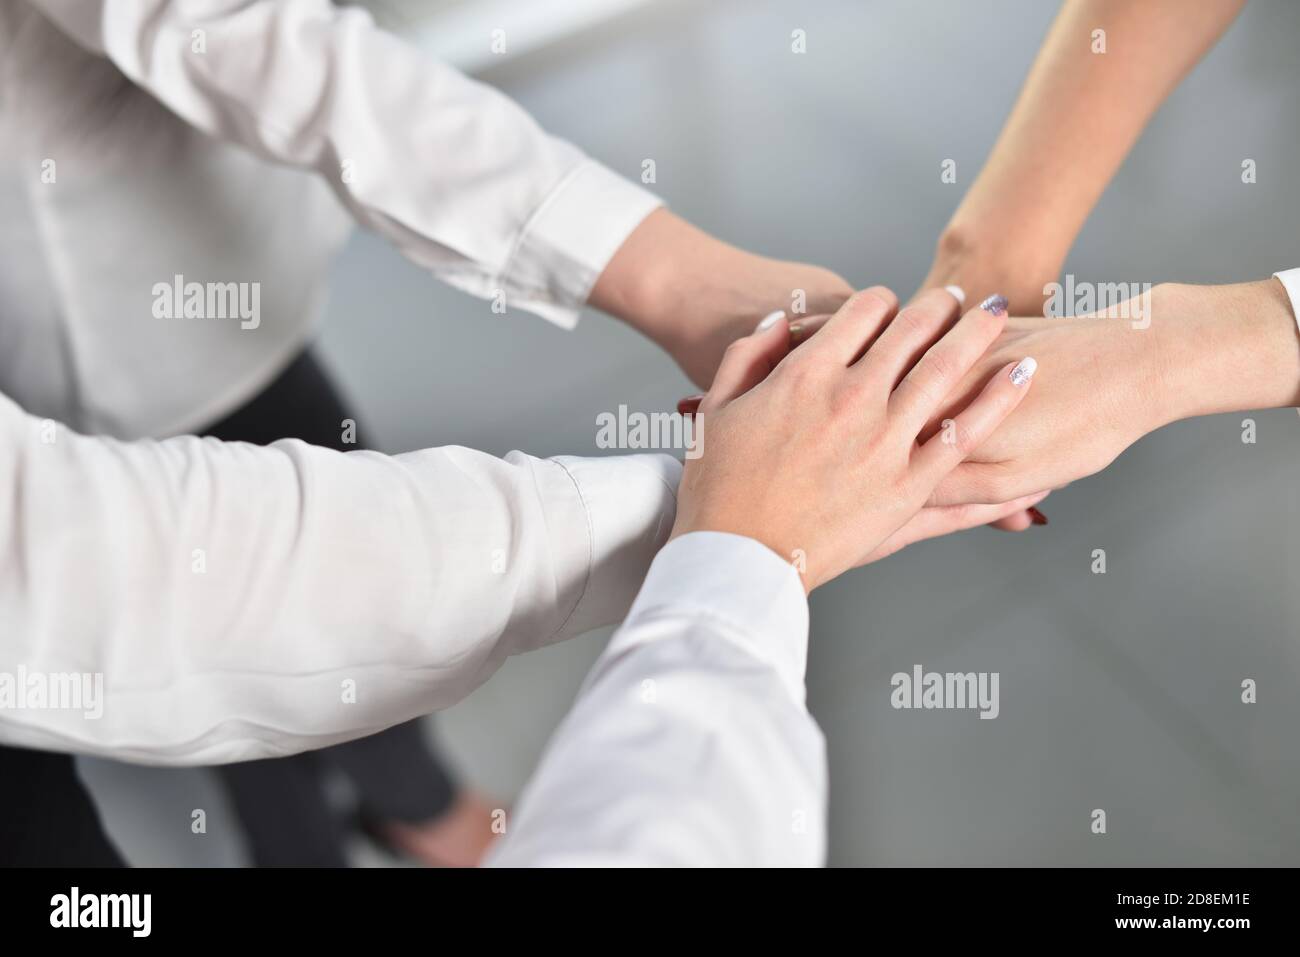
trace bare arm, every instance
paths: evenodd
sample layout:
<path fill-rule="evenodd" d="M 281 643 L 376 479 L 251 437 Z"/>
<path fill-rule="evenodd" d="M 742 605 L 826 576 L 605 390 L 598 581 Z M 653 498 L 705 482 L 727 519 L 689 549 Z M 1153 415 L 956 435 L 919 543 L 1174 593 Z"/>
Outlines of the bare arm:
<path fill-rule="evenodd" d="M 935 261 L 924 287 L 957 284 L 977 299 L 998 291 L 1010 296 L 1012 314 L 1039 314 L 1042 306 L 1042 286 L 1056 278 L 1079 230 L 1115 172 L 1160 104 L 1225 31 L 1244 5 L 1244 0 L 1141 0 L 1067 0 L 1054 22 L 988 160 L 939 239 Z"/>

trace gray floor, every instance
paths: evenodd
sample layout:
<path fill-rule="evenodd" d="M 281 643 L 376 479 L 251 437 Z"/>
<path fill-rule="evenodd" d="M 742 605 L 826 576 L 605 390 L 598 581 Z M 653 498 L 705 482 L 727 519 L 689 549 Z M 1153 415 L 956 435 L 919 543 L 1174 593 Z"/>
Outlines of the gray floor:
<path fill-rule="evenodd" d="M 833 864 L 1300 864 L 1300 751 L 1294 738 L 1300 723 L 1300 420 L 1294 411 L 1258 413 L 1259 443 L 1242 445 L 1239 414 L 1177 424 L 1136 446 L 1105 473 L 1054 495 L 1045 506 L 1052 524 L 1017 537 L 981 531 L 925 545 L 846 577 L 814 595 L 809 704 L 828 735 L 832 781 L 831 855 Z M 1046 2 L 665 2 L 577 43 L 512 64 L 486 77 L 520 99 L 546 125 L 633 177 L 646 157 L 657 160 L 659 190 L 679 212 L 728 239 L 776 255 L 824 262 L 862 285 L 881 281 L 908 292 L 922 276 L 936 234 L 989 148 L 1055 7 Z M 372 237 L 357 235 L 341 261 L 323 342 L 327 356 L 390 451 L 448 442 L 541 454 L 595 452 L 595 414 L 624 404 L 641 409 L 669 408 L 686 384 L 668 360 L 625 329 L 593 314 L 571 335 L 523 315 L 493 316 L 484 305 L 441 287 Z M 1300 129 L 1295 122 L 1300 4 L 1255 0 L 1226 39 L 1164 107 L 1090 220 L 1066 267 L 1082 280 L 1215 282 L 1258 277 L 1300 262 Z M 493 681 L 437 722 L 437 734 L 469 779 L 508 800 L 519 789 L 606 635 L 596 635 L 510 663 Z M 207 772 L 124 769 L 95 762 L 86 767 L 113 830 L 136 863 L 234 863 L 244 854 Z M 888 677 L 918 662 L 930 670 L 1001 671 L 1001 717 L 983 722 L 970 713 L 893 711 Z M 161 821 L 206 807 L 210 832 L 201 838 Z M 939 183 L 942 159 L 957 160 L 959 185 Z M 807 30 L 808 54 L 790 54 L 790 30 Z M 1109 574 L 1090 573 L 1092 549 L 1107 549 Z M 1107 810 L 1108 834 L 1090 834 L 1091 809 Z M 1240 184 L 1240 161 L 1257 160 L 1258 184 Z M 1242 679 L 1258 680 L 1259 703 L 1240 702 Z"/>

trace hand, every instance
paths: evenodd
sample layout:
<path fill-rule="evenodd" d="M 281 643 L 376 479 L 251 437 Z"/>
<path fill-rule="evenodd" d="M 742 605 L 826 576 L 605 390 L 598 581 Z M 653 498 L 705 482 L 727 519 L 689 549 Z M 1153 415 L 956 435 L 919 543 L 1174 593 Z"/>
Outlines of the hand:
<path fill-rule="evenodd" d="M 1032 397 L 940 484 L 931 504 L 999 502 L 1042 488 L 1056 488 L 1104 468 L 1138 438 L 1169 422 L 1194 415 L 1289 405 L 1300 402 L 1300 356 L 1295 319 L 1280 282 L 1268 281 L 1221 287 L 1156 286 L 1145 303 L 1138 299 L 1109 310 L 1109 318 L 1012 318 L 996 344 L 982 357 L 926 428 L 936 430 L 943 417 L 961 409 L 1006 360 L 1032 353 L 1045 367 Z M 1146 315 L 1135 320 L 1140 305 Z"/>
<path fill-rule="evenodd" d="M 809 314 L 832 313 L 848 299 L 853 289 L 835 273 L 819 267 L 764 258 L 727 245 L 690 225 L 662 208 L 651 214 L 624 242 L 592 289 L 590 304 L 624 320 L 666 349 L 693 382 L 707 389 L 729 343 L 749 334 L 763 317 L 776 310 L 792 311 L 796 295 Z"/>
<path fill-rule="evenodd" d="M 873 562 L 915 542 L 986 524 L 1003 531 L 1020 532 L 1034 525 L 1046 525 L 1048 521 L 1045 515 L 1035 507 L 1050 494 L 1049 490 L 1021 494 L 1004 502 L 985 504 L 959 504 L 948 506 L 927 505 L 885 543 L 869 560 Z M 773 345 L 774 352 L 766 357 L 772 367 L 790 350 L 805 342 L 830 320 L 829 314 L 806 317 L 790 324 L 788 340 L 783 344 L 779 340 Z M 705 395 L 701 394 L 683 397 L 677 404 L 678 413 L 688 416 L 696 414 Z M 991 296 L 981 303 L 981 307 L 996 297 Z M 946 289 L 955 296 L 962 291 Z"/>
<path fill-rule="evenodd" d="M 952 322 L 957 302 L 941 289 L 920 296 L 898 321 L 891 322 L 898 302 L 890 291 L 877 287 L 852 297 L 811 341 L 787 355 L 790 328 L 783 316 L 729 347 L 710 391 L 701 404 L 704 455 L 685 464 L 673 537 L 704 529 L 753 537 L 784 557 L 803 555 L 804 586 L 810 589 L 889 550 L 896 534 L 919 512 L 937 484 L 1000 424 L 1027 392 L 1033 362 L 1008 363 L 939 433 L 921 444 L 916 437 L 943 400 L 1002 331 L 1005 318 L 981 309 L 971 310 L 932 346 L 933 339 Z"/>
<path fill-rule="evenodd" d="M 977 236 L 950 225 L 939 239 L 931 267 L 920 286 L 920 290 L 950 286 L 960 287 L 971 302 L 980 302 L 993 295 L 1001 295 L 1008 300 L 1008 311 L 1012 316 L 1044 314 L 1044 287 L 1058 278 L 1062 260 L 1051 251 L 1052 242 L 1040 241 L 1036 253 L 1017 244 L 1017 232 L 1002 230 Z"/>

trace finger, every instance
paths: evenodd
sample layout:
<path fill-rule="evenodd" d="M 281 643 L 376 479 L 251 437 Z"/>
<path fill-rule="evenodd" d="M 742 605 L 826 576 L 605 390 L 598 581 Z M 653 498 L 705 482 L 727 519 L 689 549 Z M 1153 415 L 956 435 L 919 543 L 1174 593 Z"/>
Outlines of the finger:
<path fill-rule="evenodd" d="M 856 293 L 827 321 L 815 338 L 804 347 L 822 354 L 845 367 L 852 364 L 894 315 L 899 303 L 894 293 L 885 287 L 876 286 Z"/>
<path fill-rule="evenodd" d="M 867 561 L 878 560 L 916 542 L 935 537 L 988 524 L 1000 527 L 1002 522 L 1014 521 L 1029 514 L 1035 505 L 1047 497 L 1050 491 L 1043 491 L 1000 504 L 927 507 L 922 509 L 907 523 L 882 542 L 868 557 Z M 1032 524 L 1032 519 L 1026 519 L 1025 528 Z"/>
<path fill-rule="evenodd" d="M 913 435 L 920 432 L 932 415 L 939 411 L 952 392 L 976 364 L 1001 333 L 1006 323 L 1005 309 L 995 311 L 981 307 L 968 312 L 914 364 L 898 384 L 890 398 L 888 411 Z"/>
<path fill-rule="evenodd" d="M 1038 363 L 1031 357 L 1027 357 L 1018 363 L 1009 363 L 999 370 L 974 400 L 954 419 L 945 421 L 937 434 L 921 445 L 912 460 L 913 476 L 930 492 L 995 430 L 1023 399 L 1029 388 Z"/>
<path fill-rule="evenodd" d="M 793 320 L 790 324 L 790 346 L 792 350 L 808 340 L 811 336 L 822 328 L 832 318 L 832 314 L 818 314 Z"/>
<path fill-rule="evenodd" d="M 1021 532 L 1032 526 L 1047 525 L 1048 520 L 1045 514 L 1036 507 L 1032 505 L 1025 509 L 989 523 L 991 527 L 1001 530 L 1012 532 Z M 1049 493 L 1039 493 L 1044 497 Z"/>
<path fill-rule="evenodd" d="M 915 300 L 900 312 L 872 345 L 859 364 L 861 370 L 887 378 L 890 390 L 916 362 L 921 355 L 952 323 L 958 312 L 959 306 L 958 300 L 946 290 L 932 289 L 918 295 Z"/>
<path fill-rule="evenodd" d="M 824 313 L 796 318 L 789 322 L 789 349 L 793 350 L 805 342 L 826 325 L 833 315 Z M 677 404 L 677 411 L 684 416 L 694 415 L 704 397 L 703 392 L 681 398 Z M 957 300 L 959 304 L 965 302 L 965 293 L 960 287 L 953 285 L 942 287 Z"/>
<path fill-rule="evenodd" d="M 964 306 L 966 299 L 966 294 L 963 288 L 957 285 L 946 285 L 941 288 L 950 294 L 957 300 L 959 308 Z M 923 287 L 915 292 L 908 305 L 914 302 L 923 294 L 931 290 L 939 287 Z"/>
<path fill-rule="evenodd" d="M 785 313 L 779 311 L 770 314 L 762 320 L 752 334 L 733 341 L 727 348 L 709 391 L 698 404 L 698 411 L 705 412 L 718 409 L 741 395 L 766 378 L 788 351 L 789 331 Z"/>
<path fill-rule="evenodd" d="M 926 502 L 926 507 L 967 504 L 989 504 L 1024 495 L 1050 484 L 1053 491 L 1065 487 L 1069 482 L 1052 481 L 1053 477 L 1022 463 L 1001 461 L 987 462 L 969 460 L 963 462 L 944 477 L 934 489 Z"/>

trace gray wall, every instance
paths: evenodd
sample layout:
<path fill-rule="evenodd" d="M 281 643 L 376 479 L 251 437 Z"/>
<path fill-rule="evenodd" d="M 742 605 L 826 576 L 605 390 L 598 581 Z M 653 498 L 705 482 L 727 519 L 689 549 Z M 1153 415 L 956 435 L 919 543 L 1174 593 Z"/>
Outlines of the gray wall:
<path fill-rule="evenodd" d="M 1240 414 L 1177 424 L 1137 445 L 1105 473 L 1054 494 L 1044 506 L 1052 524 L 1014 537 L 985 529 L 921 546 L 847 576 L 813 596 L 809 705 L 827 734 L 830 760 L 833 864 L 1299 864 L 1300 704 L 1300 419 L 1292 410 L 1258 413 L 1259 443 L 1242 445 Z M 908 293 L 923 276 L 936 234 L 986 155 L 1055 8 L 1042 0 L 910 2 L 663 2 L 582 39 L 487 74 L 551 128 L 632 177 L 654 157 L 659 190 L 680 213 L 732 241 L 774 255 L 823 262 L 861 285 L 882 281 Z M 595 414 L 618 407 L 669 408 L 688 385 L 668 359 L 624 328 L 593 313 L 571 334 L 524 315 L 493 316 L 483 304 L 442 287 L 373 237 L 357 235 L 339 262 L 323 351 L 388 451 L 455 442 L 496 452 L 595 453 Z M 1168 101 L 1099 205 L 1066 265 L 1080 280 L 1217 282 L 1253 278 L 1300 263 L 1296 41 L 1300 4 L 1255 0 L 1223 42 Z M 598 634 L 511 663 L 484 688 L 438 720 L 436 734 L 471 781 L 506 800 L 516 794 L 606 636 Z M 114 834 L 137 863 L 238 862 L 243 854 L 207 772 L 152 771 L 86 763 Z M 889 705 L 890 675 L 919 663 L 931 670 L 1001 672 L 1001 717 L 983 722 L 972 713 L 894 711 Z M 209 835 L 188 834 L 189 807 L 209 808 Z M 1107 809 L 1109 834 L 1089 834 L 1091 809 Z M 959 185 L 940 184 L 939 163 L 957 160 Z M 807 30 L 808 54 L 790 54 L 790 30 Z M 1257 678 L 1259 704 L 1241 704 L 1239 684 Z M 1109 574 L 1090 573 L 1092 549 L 1107 549 Z M 1257 160 L 1259 183 L 1240 183 L 1240 161 Z"/>

